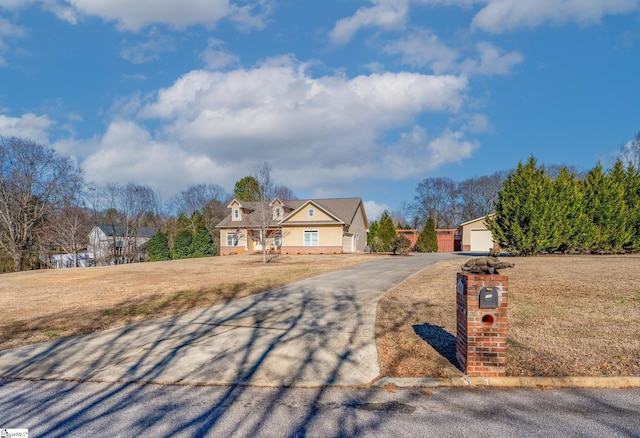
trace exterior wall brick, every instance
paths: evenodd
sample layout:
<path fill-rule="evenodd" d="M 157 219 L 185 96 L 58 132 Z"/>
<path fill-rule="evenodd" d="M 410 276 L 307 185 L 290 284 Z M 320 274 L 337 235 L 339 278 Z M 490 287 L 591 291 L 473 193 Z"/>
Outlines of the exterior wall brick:
<path fill-rule="evenodd" d="M 458 273 L 456 294 L 457 316 L 456 357 L 461 368 L 468 376 L 495 377 L 504 376 L 506 371 L 506 356 L 508 325 L 508 277 L 500 275 L 483 275 Z M 499 292 L 498 307 L 494 309 L 479 309 L 479 294 L 483 287 L 496 288 Z"/>
<path fill-rule="evenodd" d="M 282 252 L 285 254 L 340 254 L 344 252 L 342 246 L 288 246 L 286 247 L 282 247 Z"/>

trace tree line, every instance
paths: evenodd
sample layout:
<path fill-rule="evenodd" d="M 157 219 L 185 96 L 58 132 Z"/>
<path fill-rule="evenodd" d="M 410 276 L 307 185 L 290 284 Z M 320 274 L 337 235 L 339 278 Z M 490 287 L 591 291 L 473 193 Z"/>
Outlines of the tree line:
<path fill-rule="evenodd" d="M 617 160 L 611 169 L 605 171 L 599 163 L 582 177 L 562 166 L 557 175 L 552 177 L 532 156 L 525 164 L 521 163 L 505 180 L 496 205 L 495 217 L 487 219 L 487 224 L 501 248 L 515 255 L 529 255 L 560 252 L 565 253 L 614 254 L 640 251 L 640 172 L 631 160 L 625 165 L 622 159 Z"/>
<path fill-rule="evenodd" d="M 227 215 L 226 207 L 232 196 L 221 187 L 213 184 L 195 184 L 165 202 L 161 202 L 152 187 L 133 183 L 112 183 L 97 185 L 85 180 L 83 172 L 70 157 L 60 154 L 51 148 L 23 138 L 0 136 L 0 273 L 45 267 L 52 256 L 58 254 L 71 254 L 77 267 L 79 253 L 89 246 L 89 233 L 98 223 L 118 232 L 110 246 L 111 254 L 107 253 L 101 259 L 93 260 L 94 264 L 106 264 L 115 261 L 132 262 L 137 248 L 129 245 L 120 245 L 115 240 L 127 241 L 135 236 L 144 228 L 156 230 L 166 238 L 170 258 L 179 258 L 212 255 L 217 251 L 219 237 L 214 227 Z"/>

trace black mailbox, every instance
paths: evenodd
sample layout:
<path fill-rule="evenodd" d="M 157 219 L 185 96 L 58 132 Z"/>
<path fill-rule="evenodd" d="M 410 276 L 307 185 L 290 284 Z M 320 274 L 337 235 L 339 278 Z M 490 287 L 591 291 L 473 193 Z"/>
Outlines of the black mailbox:
<path fill-rule="evenodd" d="M 479 294 L 479 308 L 489 309 L 493 309 L 498 307 L 499 293 L 499 289 L 496 287 L 482 287 Z"/>

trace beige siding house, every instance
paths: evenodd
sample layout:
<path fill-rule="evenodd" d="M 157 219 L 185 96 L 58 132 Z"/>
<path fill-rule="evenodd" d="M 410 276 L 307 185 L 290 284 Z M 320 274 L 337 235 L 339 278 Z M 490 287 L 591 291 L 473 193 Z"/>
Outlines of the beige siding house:
<path fill-rule="evenodd" d="M 368 222 L 361 198 L 347 198 L 292 200 L 284 201 L 276 198 L 269 204 L 267 238 L 267 251 L 288 254 L 352 253 L 365 251 Z M 228 206 L 230 214 L 216 226 L 220 229 L 220 255 L 262 251 L 259 241 L 262 228 L 260 217 L 265 217 L 261 204 L 234 199 Z"/>
<path fill-rule="evenodd" d="M 461 236 L 461 250 L 465 252 L 477 252 L 488 253 L 490 249 L 496 247 L 491 231 L 488 229 L 485 221 L 486 217 L 481 217 L 461 224 L 458 229 L 458 232 Z M 494 217 L 496 214 L 491 214 L 487 217 Z"/>

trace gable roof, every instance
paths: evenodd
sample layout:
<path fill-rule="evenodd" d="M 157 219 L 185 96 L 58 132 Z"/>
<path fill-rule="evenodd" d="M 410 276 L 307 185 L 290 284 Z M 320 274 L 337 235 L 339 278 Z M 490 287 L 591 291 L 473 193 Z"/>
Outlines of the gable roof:
<path fill-rule="evenodd" d="M 351 225 L 362 203 L 361 198 L 333 198 L 294 200 L 280 200 L 284 205 L 293 211 L 285 213 L 284 219 L 278 220 L 273 220 L 270 226 L 276 226 L 283 223 L 307 204 L 311 203 L 319 208 L 338 222 L 349 225 Z M 250 213 L 242 217 L 244 218 L 240 221 L 232 221 L 230 214 L 215 227 L 222 228 L 230 228 L 251 227 L 251 221 L 245 219 Z M 257 203 L 246 202 L 241 205 L 245 208 L 254 210 Z M 368 227 L 368 222 L 363 207 L 362 212 L 366 226 Z"/>
<path fill-rule="evenodd" d="M 460 224 L 459 227 L 465 226 L 474 222 L 475 222 L 486 219 L 487 217 L 491 218 L 496 216 L 496 213 L 490 213 L 488 215 L 473 219 Z"/>
<path fill-rule="evenodd" d="M 120 225 L 104 224 L 99 224 L 95 226 L 100 229 L 106 236 L 111 237 L 120 237 L 124 236 L 126 231 L 124 227 Z M 140 227 L 135 237 L 144 238 L 149 238 L 153 236 L 156 232 L 155 228 L 147 227 Z"/>

